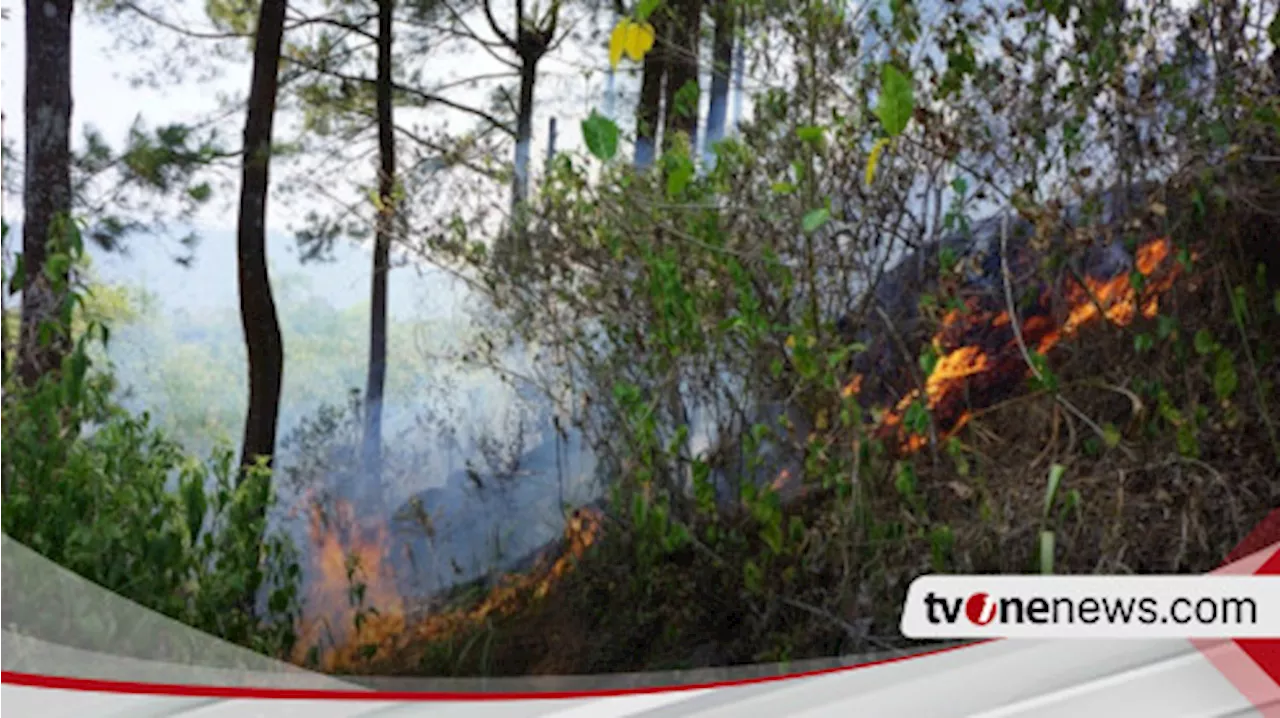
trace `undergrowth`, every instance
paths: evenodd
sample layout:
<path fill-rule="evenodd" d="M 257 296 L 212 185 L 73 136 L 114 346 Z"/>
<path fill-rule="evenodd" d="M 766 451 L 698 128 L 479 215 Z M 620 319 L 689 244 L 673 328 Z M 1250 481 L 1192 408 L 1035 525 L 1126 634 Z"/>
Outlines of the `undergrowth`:
<path fill-rule="evenodd" d="M 907 586 L 913 578 L 929 572 L 1102 574 L 1203 572 L 1213 569 L 1280 500 L 1280 447 L 1275 444 L 1276 383 L 1280 378 L 1280 284 L 1262 257 L 1246 250 L 1248 234 L 1267 231 L 1274 221 L 1224 204 L 1215 209 L 1189 211 L 1175 231 L 1187 240 L 1189 270 L 1162 299 L 1160 313 L 1122 328 L 1099 321 L 1053 352 L 1040 371 L 1051 375 L 1057 393 L 1032 379 L 1014 397 L 979 412 L 935 452 L 864 451 L 858 486 L 821 487 L 785 504 L 774 491 L 745 492 L 746 512 L 702 514 L 673 530 L 670 515 L 647 523 L 639 500 L 622 515 L 604 517 L 602 536 L 543 597 L 528 589 L 507 613 L 456 626 L 447 638 L 403 641 L 359 672 L 450 676 L 601 673 L 794 660 L 911 647 L 896 629 Z M 1054 398 L 1065 396 L 1084 417 L 1076 417 Z"/>

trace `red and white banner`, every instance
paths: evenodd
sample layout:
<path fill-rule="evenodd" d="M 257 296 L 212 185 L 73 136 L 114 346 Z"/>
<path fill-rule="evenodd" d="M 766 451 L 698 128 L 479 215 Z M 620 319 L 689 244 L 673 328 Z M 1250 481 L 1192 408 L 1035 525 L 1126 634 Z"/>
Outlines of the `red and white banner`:
<path fill-rule="evenodd" d="M 904 716 L 1280 716 L 1280 638 L 1275 637 L 1276 579 L 1280 574 L 1280 511 L 1274 512 L 1232 556 L 1232 562 L 1207 577 L 926 577 L 912 587 L 903 628 L 946 635 L 981 629 L 1003 636 L 1025 629 L 1061 637 L 982 641 L 881 659 L 849 658 L 793 667 L 752 667 L 670 674 L 472 681 L 388 680 L 375 682 L 319 675 L 251 654 L 153 614 L 66 573 L 4 537 L 4 569 L 39 573 L 46 586 L 56 585 L 70 606 L 96 601 L 112 611 L 114 635 L 138 640 L 114 652 L 90 634 L 45 641 L 24 630 L 24 617 L 62 609 L 55 605 L 23 606 L 22 597 L 5 594 L 1 692 L 10 716 L 52 718 L 91 716 L 190 716 L 200 718 L 259 716 L 664 716 L 716 717 L 853 715 Z M 143 655 L 144 638 L 187 650 L 184 663 Z M 1153 620 L 1117 617 L 1114 600 L 1150 601 Z M 1088 623 L 1064 621 L 1064 616 L 1106 615 L 1105 601 L 1112 601 L 1111 617 Z M 1250 600 L 1256 613 L 1251 620 L 1222 619 L 1223 611 L 1245 613 Z M 1178 611 L 1202 611 L 1186 624 Z M 1227 639 L 1188 638 L 1192 635 L 1232 636 Z"/>

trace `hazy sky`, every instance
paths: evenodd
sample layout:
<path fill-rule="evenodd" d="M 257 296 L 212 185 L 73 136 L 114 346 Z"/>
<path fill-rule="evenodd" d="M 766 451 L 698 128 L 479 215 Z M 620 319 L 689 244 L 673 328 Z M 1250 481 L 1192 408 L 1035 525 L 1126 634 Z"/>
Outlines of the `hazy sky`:
<path fill-rule="evenodd" d="M 219 109 L 218 94 L 243 95 L 247 89 L 250 72 L 247 49 L 242 62 L 216 61 L 224 71 L 217 81 L 167 85 L 161 89 L 131 86 L 130 79 L 154 65 L 161 55 L 158 47 L 140 56 L 129 48 L 116 48 L 115 28 L 119 25 L 106 23 L 77 7 L 73 32 L 73 141 L 79 144 L 85 123 L 94 124 L 111 142 L 121 142 L 139 114 L 150 125 L 203 118 Z M 580 43 L 568 42 L 541 62 L 535 131 L 534 158 L 543 156 L 549 117 L 558 117 L 557 149 L 581 148 L 580 122 L 594 106 L 603 105 L 602 91 L 607 63 L 606 49 L 585 47 Z M 8 0 L 4 4 L 11 18 L 3 24 L 3 103 L 6 135 L 22 146 L 24 3 Z M 473 76 L 499 72 L 506 69 L 487 53 L 473 48 L 467 51 L 455 43 L 420 59 L 425 76 L 442 84 Z M 176 0 L 161 4 L 166 18 L 196 29 L 211 29 L 202 16 L 200 0 Z M 491 80 L 473 88 L 457 87 L 442 93 L 453 99 L 479 106 L 496 84 Z M 269 227 L 277 231 L 304 208 L 270 206 Z M 224 210 L 210 211 L 200 222 L 222 227 L 232 226 Z M 236 114 L 224 124 L 229 136 L 238 137 L 244 116 Z M 590 32 L 589 21 L 583 18 L 571 23 L 575 32 L 602 39 L 605 35 Z M 436 110 L 433 119 L 447 118 L 454 127 L 463 118 L 449 111 Z M 292 117 L 278 118 L 276 137 L 283 140 Z M 623 76 L 617 86 L 626 91 L 635 81 Z M 14 208 L 5 207 L 6 217 L 14 217 Z M 599 23 L 607 24 L 611 19 L 603 14 Z M 171 39 L 161 30 L 162 43 Z"/>
<path fill-rule="evenodd" d="M 174 36 L 159 30 L 157 46 L 140 52 L 119 41 L 120 23 L 94 17 L 82 7 L 77 7 L 73 30 L 73 144 L 81 146 L 84 126 L 93 125 L 114 147 L 124 142 L 130 128 L 139 117 L 150 127 L 169 122 L 186 122 L 211 116 L 222 108 L 219 96 L 244 96 L 251 71 L 247 49 L 239 61 L 213 60 L 221 75 L 214 80 L 137 86 L 132 80 L 165 59 L 186 61 L 182 55 L 165 58 L 163 52 Z M 205 237 L 196 261 L 198 276 L 167 261 L 175 250 L 152 242 L 133 242 L 130 257 L 99 257 L 98 264 L 108 280 L 141 282 L 160 294 L 167 305 L 225 306 L 234 302 L 234 256 L 235 196 L 239 178 L 232 172 L 224 189 L 193 220 Z M 601 100 L 608 55 L 602 46 L 597 51 L 569 42 L 541 63 L 534 145 L 535 170 L 542 165 L 549 117 L 558 117 L 558 149 L 581 148 L 580 122 Z M 23 131 L 24 2 L 5 0 L 9 19 L 2 23 L 2 99 L 5 137 L 21 152 Z M 424 279 L 411 270 L 397 272 L 392 282 L 392 313 L 402 315 L 417 308 L 435 316 L 456 310 L 460 297 L 430 269 Z M 268 203 L 268 225 L 273 266 L 284 272 L 304 271 L 294 258 L 294 243 L 287 230 L 309 210 L 325 204 L 326 198 L 318 192 L 312 201 L 294 196 Z M 312 286 L 330 290 L 335 305 L 361 300 L 368 282 L 367 251 L 342 251 L 338 265 L 306 267 Z M 477 75 L 499 72 L 506 69 L 487 53 L 453 43 L 419 59 L 424 75 L 442 84 Z M 158 4 L 167 20 L 195 29 L 210 30 L 199 0 L 176 0 Z M 452 99 L 481 106 L 495 81 L 472 87 L 455 87 L 444 93 Z M 350 201 L 358 196 L 348 183 L 334 182 L 327 169 L 315 173 L 326 189 Z M 468 125 L 466 116 L 437 109 L 426 119 L 458 128 Z M 236 112 L 220 123 L 225 138 L 239 138 L 244 114 Z M 286 140 L 298 118 L 287 115 L 277 118 L 275 139 Z M 8 197 L 3 214 L 9 223 L 20 223 L 22 206 Z M 590 37 L 604 37 L 591 31 L 588 20 L 578 19 L 570 29 Z M 622 91 L 637 83 L 622 68 L 617 86 Z M 374 156 L 356 170 L 372 173 Z M 201 292 L 182 292 L 194 280 Z M 287 172 L 276 170 L 272 180 L 278 182 Z M 196 49 L 197 40 L 186 40 L 187 50 Z M 208 55 L 195 54 L 197 63 L 210 59 Z M 492 201 L 505 203 L 505 196 L 493 196 Z M 604 14 L 599 23 L 611 22 Z"/>

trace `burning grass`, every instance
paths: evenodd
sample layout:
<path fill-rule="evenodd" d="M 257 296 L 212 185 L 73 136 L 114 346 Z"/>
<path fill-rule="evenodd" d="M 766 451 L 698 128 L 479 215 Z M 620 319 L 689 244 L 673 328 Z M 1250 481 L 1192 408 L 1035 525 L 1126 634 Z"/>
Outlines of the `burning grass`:
<path fill-rule="evenodd" d="M 309 582 L 306 622 L 295 661 L 316 666 L 328 672 L 360 672 L 403 653 L 406 646 L 424 645 L 474 631 L 493 619 L 511 616 L 526 606 L 529 601 L 544 598 L 599 537 L 603 517 L 594 509 L 585 506 L 569 516 L 559 552 L 540 556 L 534 568 L 525 574 L 505 574 L 477 604 L 448 608 L 407 621 L 404 601 L 397 591 L 390 571 L 388 530 L 385 523 L 371 519 L 359 521 L 349 502 L 335 501 L 332 516 L 316 506 L 312 511 L 311 534 L 316 578 Z"/>
<path fill-rule="evenodd" d="M 883 439 L 895 439 L 905 452 L 922 449 L 928 437 L 908 432 L 902 423 L 911 406 L 922 399 L 946 439 L 954 435 L 971 419 L 972 411 L 986 408 L 1010 396 L 1034 370 L 1023 350 L 1044 356 L 1062 342 L 1078 334 L 1085 326 L 1103 319 L 1119 327 L 1129 326 L 1139 314 L 1149 320 L 1158 314 L 1162 294 L 1170 290 L 1182 270 L 1171 260 L 1172 242 L 1167 238 L 1155 238 L 1142 245 L 1136 253 L 1136 270 L 1146 279 L 1139 290 L 1127 274 L 1104 280 L 1085 276 L 1083 285 L 1073 280 L 1067 285 L 1065 309 L 1055 310 L 1051 287 L 1044 290 L 1031 310 L 1015 327 L 1007 307 L 971 298 L 964 312 L 953 310 L 944 317 L 940 331 L 931 340 L 939 359 L 922 387 L 908 392 L 884 417 L 876 435 Z"/>
<path fill-rule="evenodd" d="M 396 587 L 389 554 L 391 543 L 386 523 L 378 519 L 359 515 L 351 502 L 340 499 L 324 501 L 309 497 L 310 575 L 306 584 L 304 619 L 294 660 L 332 672 L 366 659 L 389 637 L 401 634 L 405 626 L 404 602 Z"/>
<path fill-rule="evenodd" d="M 1280 472 L 1266 438 L 1266 404 L 1280 371 L 1274 349 L 1249 360 L 1255 381 L 1222 395 L 1222 356 L 1244 356 L 1221 347 L 1205 358 L 1186 352 L 1192 337 L 1210 331 L 1227 347 L 1233 300 L 1200 279 L 1216 269 L 1201 266 L 1189 282 L 1168 238 L 1156 238 L 1139 247 L 1135 264 L 1143 278 L 1085 279 L 1018 311 L 1016 325 L 1003 303 L 972 299 L 966 311 L 946 315 L 932 341 L 938 360 L 923 383 L 884 413 L 871 433 L 896 450 L 865 468 L 857 500 L 830 488 L 809 492 L 784 510 L 804 529 L 787 551 L 761 564 L 762 541 L 750 515 L 718 518 L 719 545 L 687 547 L 638 574 L 632 537 L 621 531 L 602 539 L 602 515 L 588 508 L 574 514 L 558 555 L 548 555 L 528 574 L 507 576 L 475 602 L 404 622 L 399 599 L 378 582 L 366 597 L 390 607 L 331 652 L 325 668 L 389 674 L 542 674 L 639 670 L 792 659 L 905 646 L 895 631 L 903 593 L 912 578 L 929 571 L 1020 573 L 1034 569 L 1038 532 L 1048 527 L 1057 533 L 1056 572 L 1208 571 L 1280 498 Z M 386 532 L 370 526 L 362 531 L 314 533 L 321 546 L 319 600 L 335 621 L 354 621 L 354 613 L 336 601 L 350 572 L 342 551 L 355 552 L 374 577 L 385 562 Z M 930 461 L 917 454 L 927 439 L 906 429 L 906 413 L 916 401 L 925 404 L 948 451 Z M 1177 329 L 1135 358 L 1134 333 L 1150 332 L 1161 312 L 1177 316 Z M 1031 354 L 1048 356 L 1058 391 L 1027 391 Z M 1046 515 L 1043 475 L 1052 463 L 1065 466 L 1064 500 Z M 1262 348 L 1275 333 L 1277 318 L 1271 315 L 1243 333 Z M 765 593 L 744 588 L 742 566 L 758 564 Z M 784 473 L 774 482 L 776 491 L 804 478 Z M 854 376 L 841 393 L 857 396 L 862 378 Z M 1079 417 L 1054 398 L 1069 395 Z"/>

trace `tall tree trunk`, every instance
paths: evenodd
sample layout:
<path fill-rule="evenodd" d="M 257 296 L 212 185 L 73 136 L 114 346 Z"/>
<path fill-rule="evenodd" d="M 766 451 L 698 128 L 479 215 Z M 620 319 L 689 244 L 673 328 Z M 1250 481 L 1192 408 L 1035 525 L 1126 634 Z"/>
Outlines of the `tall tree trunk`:
<path fill-rule="evenodd" d="M 256 35 L 252 80 L 244 136 L 245 155 L 238 221 L 238 276 L 241 320 L 247 348 L 249 371 L 249 400 L 241 453 L 241 468 L 248 468 L 262 458 L 270 465 L 275 446 L 283 366 L 283 342 L 268 274 L 265 228 L 273 122 L 278 86 L 277 70 L 279 65 L 287 0 L 263 0 Z M 248 474 L 241 471 L 240 480 Z"/>
<path fill-rule="evenodd" d="M 611 120 L 617 120 L 616 114 L 616 99 L 617 95 L 616 86 L 616 70 L 611 64 L 606 72 L 604 107 L 604 114 Z M 612 15 L 612 21 L 608 27 L 615 28 L 623 13 L 622 8 L 615 5 Z"/>
<path fill-rule="evenodd" d="M 380 205 L 377 218 L 371 287 L 370 343 L 364 419 L 363 456 L 368 489 L 374 492 L 377 502 L 382 500 L 382 429 L 383 403 L 387 362 L 387 308 L 389 261 L 395 211 L 395 178 L 396 172 L 392 94 L 393 80 L 392 76 L 393 22 L 394 0 L 379 0 L 379 21 L 376 98 L 380 162 L 379 185 Z"/>
<path fill-rule="evenodd" d="M 642 77 L 639 101 L 637 108 L 637 140 L 634 163 L 637 168 L 646 168 L 653 163 L 659 131 L 662 124 L 663 83 L 667 70 L 666 8 L 660 8 L 649 17 L 655 33 L 655 44 L 642 60 Z"/>
<path fill-rule="evenodd" d="M 555 35 L 558 21 L 559 0 L 553 0 L 545 18 L 545 26 L 538 25 L 544 20 L 526 15 L 524 0 L 515 0 L 515 34 L 508 34 L 500 28 L 492 13 L 490 0 L 484 0 L 483 8 L 491 28 L 501 40 L 520 60 L 520 73 L 521 81 L 518 100 L 514 171 L 511 201 L 514 239 L 517 258 L 527 250 L 526 209 L 528 190 L 535 89 L 538 63 L 545 54 Z"/>
<path fill-rule="evenodd" d="M 520 215 L 528 195 L 529 175 L 534 106 L 534 96 L 537 74 L 537 64 L 541 55 L 540 51 L 538 54 L 529 54 L 523 57 L 520 72 L 521 80 L 518 101 L 513 187 L 512 196 L 512 215 L 519 229 L 523 230 L 523 219 Z M 524 36 L 528 31 L 521 29 L 522 47 L 525 43 Z"/>
<path fill-rule="evenodd" d="M 545 166 L 545 170 L 548 174 L 552 169 L 553 163 L 556 153 L 556 145 L 558 136 L 557 127 L 557 118 L 553 116 L 549 119 L 548 128 L 548 140 Z"/>
<path fill-rule="evenodd" d="M 734 33 L 736 22 L 736 13 L 735 0 L 714 0 L 715 4 L 713 8 L 715 23 L 713 45 L 712 73 L 706 133 L 703 151 L 705 161 L 709 164 L 715 160 L 714 145 L 724 138 L 727 119 L 731 69 L 733 64 L 734 44 Z"/>
<path fill-rule="evenodd" d="M 51 279 L 45 272 L 50 249 L 62 249 L 70 226 L 71 194 L 70 164 L 71 78 L 71 41 L 73 0 L 28 0 L 26 4 L 25 154 L 22 299 L 17 367 L 18 377 L 29 386 L 47 372 L 58 370 L 70 347 L 69 326 L 63 326 L 60 315 L 69 273 L 64 271 Z M 42 341 L 41 328 L 47 326 L 54 331 Z"/>
<path fill-rule="evenodd" d="M 699 102 L 699 60 L 701 29 L 702 0 L 672 0 L 670 10 L 672 14 L 670 29 L 671 44 L 668 49 L 665 121 L 663 140 L 663 148 L 670 147 L 678 132 L 686 133 L 689 139 L 691 155 L 696 149 Z"/>
<path fill-rule="evenodd" d="M 734 49 L 734 56 L 732 74 L 733 78 L 732 85 L 733 98 L 732 105 L 732 118 L 729 131 L 736 133 L 740 126 L 743 113 L 745 58 L 745 47 L 743 42 L 737 42 Z"/>

